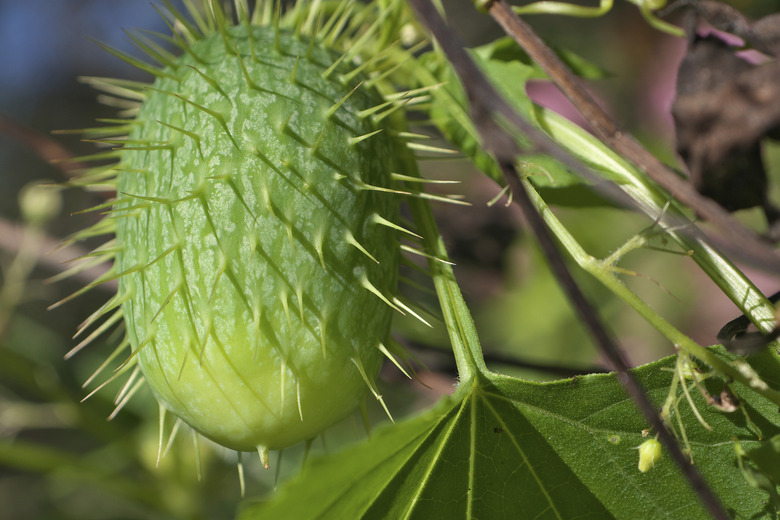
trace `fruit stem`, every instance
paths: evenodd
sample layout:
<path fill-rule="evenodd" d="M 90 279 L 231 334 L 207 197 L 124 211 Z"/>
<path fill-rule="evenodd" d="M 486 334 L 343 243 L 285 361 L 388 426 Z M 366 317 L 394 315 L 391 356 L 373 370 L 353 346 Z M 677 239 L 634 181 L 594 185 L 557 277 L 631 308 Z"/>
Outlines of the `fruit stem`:
<path fill-rule="evenodd" d="M 448 261 L 448 255 L 434 218 L 428 201 L 418 197 L 411 197 L 409 203 L 417 229 L 422 237 L 427 259 L 452 345 L 459 377 L 461 384 L 469 380 L 475 372 L 488 373 L 482 352 L 473 319 L 464 300 L 452 270 L 452 263 Z M 412 161 L 406 161 L 406 171 L 417 173 L 416 166 Z M 419 192 L 420 187 L 411 185 L 421 183 L 407 183 L 408 190 L 415 193 Z"/>

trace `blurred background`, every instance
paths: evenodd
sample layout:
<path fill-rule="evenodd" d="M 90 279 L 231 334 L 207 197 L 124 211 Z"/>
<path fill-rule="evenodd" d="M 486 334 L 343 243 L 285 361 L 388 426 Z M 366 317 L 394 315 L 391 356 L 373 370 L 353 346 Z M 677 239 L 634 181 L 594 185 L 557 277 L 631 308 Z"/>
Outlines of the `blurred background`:
<path fill-rule="evenodd" d="M 63 359 L 76 342 L 71 339 L 78 325 L 110 296 L 109 288 L 100 287 L 50 311 L 48 307 L 89 283 L 82 279 L 45 282 L 67 269 L 66 259 L 87 252 L 86 245 L 58 247 L 67 236 L 93 222 L 94 214 L 73 214 L 100 202 L 106 195 L 72 189 L 31 191 L 30 184 L 64 182 L 71 165 L 56 161 L 96 151 L 78 135 L 54 131 L 91 127 L 96 119 L 115 117 L 115 108 L 98 103 L 96 92 L 77 79 L 82 76 L 108 76 L 148 81 L 144 75 L 99 48 L 90 38 L 135 54 L 123 28 L 142 28 L 166 32 L 166 26 L 146 0 L 0 0 L 0 177 L 0 277 L 0 520 L 52 519 L 233 518 L 239 496 L 235 453 L 201 444 L 202 481 L 198 481 L 191 436 L 185 431 L 158 465 L 157 407 L 148 391 L 142 392 L 113 420 L 107 421 L 120 385 L 111 385 L 83 404 L 83 383 L 117 345 L 118 333 L 107 333 L 70 360 Z M 436 207 L 437 216 L 456 267 L 456 274 L 474 315 L 489 365 L 498 371 L 537 380 L 550 380 L 604 369 L 601 359 L 569 308 L 514 208 L 487 204 L 500 190 L 463 161 L 431 161 L 422 166 L 429 175 L 463 180 L 459 188 L 472 208 Z M 663 159 L 674 164 L 673 137 L 669 108 L 674 94 L 675 71 L 685 43 L 648 28 L 633 4 L 620 1 L 606 17 L 586 20 L 547 16 L 527 18 L 547 40 L 560 47 L 572 49 L 608 73 L 588 86 L 615 117 Z M 702 344 L 712 344 L 720 327 L 738 314 L 736 308 L 683 256 L 645 252 L 628 255 L 622 266 L 642 274 L 625 281 L 668 320 Z M 426 366 L 417 365 L 420 381 L 409 382 L 394 369 L 384 369 L 381 390 L 396 418 L 427 406 L 453 390 L 455 371 L 443 325 L 427 332 L 402 321 L 397 338 Z M 672 353 L 672 347 L 620 301 L 581 273 L 576 274 L 635 365 Z M 559 209 L 559 215 L 591 254 L 603 257 L 650 224 L 646 218 L 611 209 Z M 476 13 L 468 0 L 446 0 L 450 20 L 470 46 L 488 42 L 500 34 L 489 18 Z M 247 461 L 248 496 L 261 496 L 301 466 L 303 448 L 293 448 L 267 473 L 254 457 Z M 365 436 L 358 421 L 350 420 L 327 433 L 313 448 L 322 451 Z M 530 88 L 535 99 L 577 120 L 557 91 L 539 83 Z M 780 10 L 778 1 L 746 0 L 732 4 L 752 18 Z M 776 280 L 746 269 L 765 293 L 776 292 Z M 776 147 L 768 146 L 770 172 L 777 178 L 780 156 Z M 370 412 L 377 423 L 382 421 L 382 411 L 376 406 Z M 436 306 L 430 296 L 420 295 L 426 307 Z M 761 222 L 748 211 L 744 220 Z"/>

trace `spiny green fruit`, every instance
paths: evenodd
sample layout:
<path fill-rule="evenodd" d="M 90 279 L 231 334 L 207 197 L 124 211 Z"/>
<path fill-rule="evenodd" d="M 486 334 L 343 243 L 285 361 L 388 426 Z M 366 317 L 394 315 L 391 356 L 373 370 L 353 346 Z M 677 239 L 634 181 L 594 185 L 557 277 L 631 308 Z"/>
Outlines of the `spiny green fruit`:
<path fill-rule="evenodd" d="M 121 272 L 120 292 L 130 297 L 123 305 L 132 345 L 138 350 L 141 369 L 159 399 L 178 416 L 215 441 L 235 449 L 282 448 L 309 438 L 356 408 L 367 387 L 360 372 L 375 376 L 382 356 L 378 346 L 388 335 L 392 308 L 371 292 L 393 295 L 399 258 L 394 231 L 376 219 L 397 220 L 398 202 L 391 194 L 364 189 L 364 185 L 388 186 L 393 168 L 393 144 L 386 134 L 354 142 L 378 129 L 359 113 L 384 102 L 369 89 L 358 89 L 333 111 L 351 87 L 323 74 L 339 57 L 318 46 L 309 51 L 307 42 L 267 27 L 235 28 L 227 36 L 239 51 L 230 55 L 220 33 L 191 45 L 191 52 L 167 69 L 142 106 L 124 152 L 118 187 L 124 201 L 117 204 L 117 263 Z"/>
<path fill-rule="evenodd" d="M 313 437 L 357 408 L 369 388 L 379 399 L 374 383 L 388 339 L 393 310 L 410 309 L 395 297 L 399 256 L 398 196 L 393 175 L 401 166 L 397 158 L 407 153 L 385 115 L 402 105 L 403 99 L 385 101 L 348 54 L 331 50 L 322 37 L 277 23 L 228 25 L 217 3 L 207 3 L 211 16 L 197 26 L 176 13 L 176 40 L 185 52 L 176 58 L 145 40 L 135 40 L 163 65 L 158 68 L 140 65 L 157 77 L 151 87 L 118 81 L 102 82 L 102 87 L 143 100 L 133 119 L 118 122 L 121 130 L 130 129 L 126 139 L 104 141 L 118 145 L 118 164 L 92 171 L 92 183 L 116 172 L 117 196 L 106 219 L 86 235 L 114 231 L 116 240 L 100 251 L 114 258 L 114 269 L 102 281 L 118 278 L 119 292 L 95 316 L 120 308 L 107 322 L 124 317 L 132 353 L 122 370 L 137 366 L 163 406 L 208 438 L 237 451 L 258 450 L 266 464 L 268 449 L 280 449 Z"/>

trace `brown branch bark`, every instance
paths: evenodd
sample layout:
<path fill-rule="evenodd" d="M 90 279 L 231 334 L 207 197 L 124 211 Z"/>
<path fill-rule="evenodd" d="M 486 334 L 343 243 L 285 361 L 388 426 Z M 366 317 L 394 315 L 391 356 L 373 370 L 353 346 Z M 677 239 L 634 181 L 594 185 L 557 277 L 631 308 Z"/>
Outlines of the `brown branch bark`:
<path fill-rule="evenodd" d="M 79 171 L 86 167 L 83 163 L 73 162 L 73 154 L 55 140 L 18 123 L 0 114 L 0 134 L 4 134 L 13 139 L 46 162 L 57 168 L 63 175 L 65 179 L 70 179 Z"/>
<path fill-rule="evenodd" d="M 488 12 L 496 21 L 548 75 L 592 126 L 595 135 L 607 145 L 646 174 L 679 201 L 696 211 L 699 216 L 713 224 L 723 236 L 710 238 L 720 249 L 771 272 L 780 273 L 780 257 L 770 244 L 762 240 L 753 232 L 738 222 L 718 204 L 696 192 L 692 185 L 678 175 L 649 152 L 630 135 L 622 131 L 615 122 L 591 97 L 568 67 L 559 58 L 535 33 L 531 27 L 517 16 L 505 0 L 495 0 L 488 6 Z"/>

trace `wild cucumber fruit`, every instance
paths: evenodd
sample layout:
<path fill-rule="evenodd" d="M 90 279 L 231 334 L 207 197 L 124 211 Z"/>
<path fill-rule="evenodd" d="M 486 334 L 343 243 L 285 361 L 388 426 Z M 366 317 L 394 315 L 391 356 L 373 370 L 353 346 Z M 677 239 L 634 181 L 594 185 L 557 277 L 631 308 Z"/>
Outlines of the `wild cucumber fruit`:
<path fill-rule="evenodd" d="M 402 106 L 403 99 L 386 102 L 348 56 L 331 50 L 320 38 L 278 24 L 251 25 L 246 14 L 242 23 L 229 27 L 217 3 L 206 2 L 213 17 L 197 26 L 174 13 L 183 33 L 174 36 L 185 52 L 177 59 L 145 40 L 135 40 L 163 66 L 155 68 L 125 58 L 157 76 L 151 87 L 120 81 L 96 81 L 107 90 L 143 100 L 133 120 L 117 122 L 121 130 L 130 129 L 126 139 L 104 141 L 117 145 L 118 165 L 96 168 L 85 183 L 98 182 L 116 172 L 117 196 L 106 219 L 84 235 L 115 231 L 116 241 L 98 251 L 114 259 L 113 271 L 97 282 L 118 278 L 119 293 L 90 319 L 119 308 L 106 324 L 124 318 L 132 354 L 122 369 L 139 368 L 162 405 L 207 437 L 236 451 L 258 450 L 267 465 L 267 450 L 284 448 L 310 438 L 353 411 L 369 389 L 379 398 L 374 384 L 388 337 L 393 310 L 410 309 L 395 297 L 399 255 L 398 197 L 393 186 L 398 157 L 408 153 L 380 113 Z"/>

